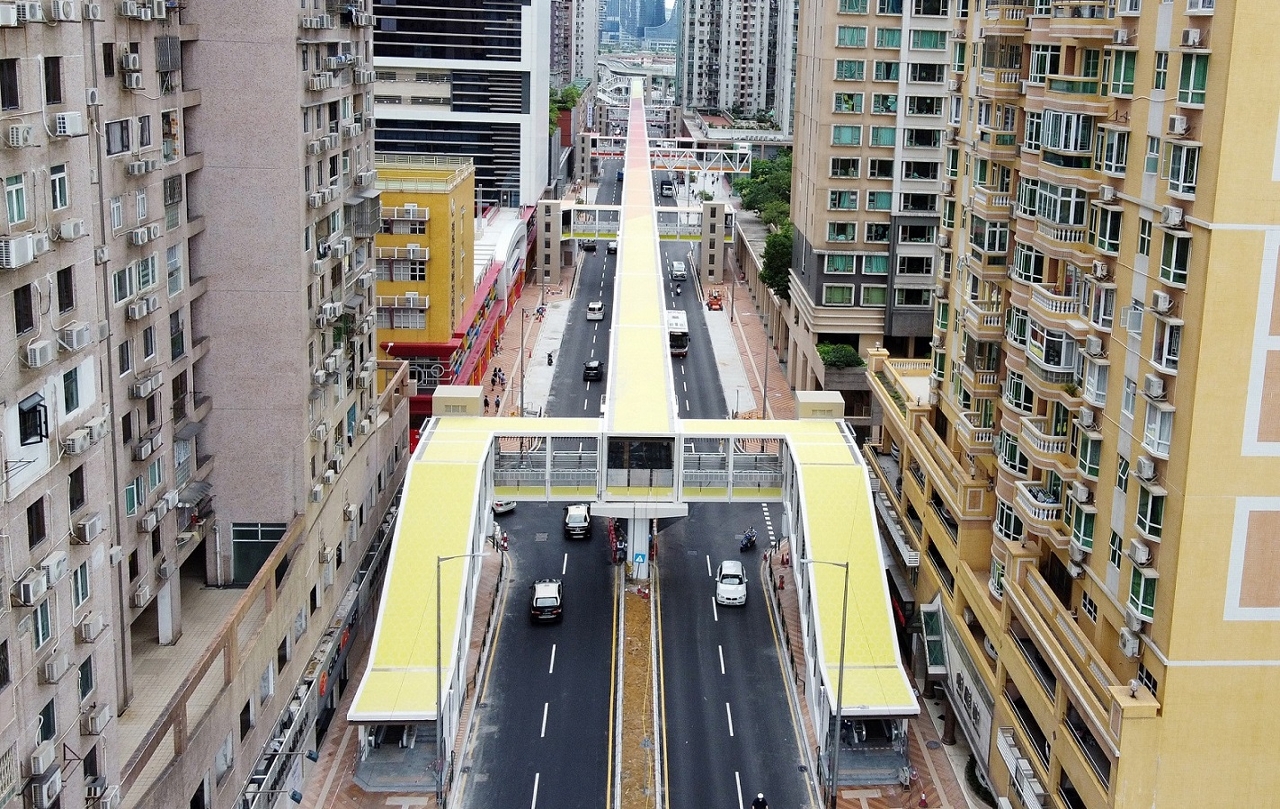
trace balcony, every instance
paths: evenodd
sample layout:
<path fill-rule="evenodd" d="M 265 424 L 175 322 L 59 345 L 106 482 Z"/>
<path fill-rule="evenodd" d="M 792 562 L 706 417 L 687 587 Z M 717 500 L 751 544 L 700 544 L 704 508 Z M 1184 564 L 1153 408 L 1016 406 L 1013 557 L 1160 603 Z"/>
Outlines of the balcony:
<path fill-rule="evenodd" d="M 1054 702 L 1058 680 L 1048 662 L 1032 640 L 1027 636 L 1013 634 L 1012 638 L 1044 692 L 1050 703 Z"/>
<path fill-rule="evenodd" d="M 1088 333 L 1088 324 L 1081 315 L 1080 300 L 1074 296 L 1059 294 L 1054 287 L 1044 284 L 1032 284 L 1031 313 L 1037 320 L 1050 328 L 1057 328 L 1070 332 L 1075 339 L 1080 340 Z"/>
<path fill-rule="evenodd" d="M 994 370 L 977 370 L 967 363 L 960 363 L 957 367 L 961 376 L 966 382 L 970 392 L 976 395 L 987 394 L 994 394 L 998 389 L 998 372 Z"/>
<path fill-rule="evenodd" d="M 1073 705 L 1069 703 L 1065 719 L 1065 723 L 1071 735 L 1088 764 L 1103 786 L 1104 791 L 1109 789 L 1113 764 L 1084 719 Z"/>
<path fill-rule="evenodd" d="M 1004 315 L 1002 303 L 998 301 L 971 301 L 964 302 L 964 320 L 966 331 L 977 340 L 985 342 L 998 342 L 1003 338 L 1004 326 Z M 994 384 L 994 377 L 990 383 Z"/>
<path fill-rule="evenodd" d="M 1041 220 L 1036 220 L 1036 226 L 1037 246 L 1042 246 L 1055 257 L 1065 258 L 1074 252 L 1082 252 L 1087 249 L 1087 228 L 1083 225 L 1062 225 Z"/>
<path fill-rule="evenodd" d="M 391 308 L 428 310 L 429 306 L 429 296 L 423 295 L 385 296 L 380 295 L 375 298 L 377 309 L 386 309 Z"/>
<path fill-rule="evenodd" d="M 1009 161 L 1015 159 L 1018 153 L 1016 135 L 1013 131 L 998 130 L 990 127 L 980 126 L 974 145 L 974 149 L 980 156 L 999 161 Z M 1012 92 L 1015 97 L 1020 94 L 1017 84 L 1017 72 L 1010 72 L 1015 77 Z"/>
<path fill-rule="evenodd" d="M 964 451 L 970 454 L 983 453 L 993 452 L 994 428 L 980 426 L 980 417 L 978 413 L 966 410 L 954 424 L 956 435 Z"/>
<path fill-rule="evenodd" d="M 1102 117 L 1106 116 L 1110 101 L 1100 94 L 1102 78 L 1071 75 L 1049 75 L 1045 81 L 1045 101 L 1047 106 L 1066 112 L 1075 112 Z M 1110 39 L 1110 24 L 1104 21 L 1106 39 Z"/>
<path fill-rule="evenodd" d="M 1026 527 L 1037 533 L 1047 532 L 1054 524 L 1062 521 L 1063 507 L 1061 494 L 1056 496 L 1038 484 L 1025 481 L 1016 481 L 1015 485 L 1017 492 L 1015 503 L 1015 509 L 1023 520 Z"/>
<path fill-rule="evenodd" d="M 1113 22 L 1107 19 L 1106 0 L 1055 0 L 1050 21 L 1050 30 L 1053 34 L 1064 37 L 1083 38 L 1101 38 L 1110 39 Z"/>
<path fill-rule="evenodd" d="M 1074 463 L 1069 453 L 1069 440 L 1067 436 L 1060 436 L 1047 433 L 1047 418 L 1041 417 L 1025 417 L 1021 419 L 1021 430 L 1019 436 L 1019 446 L 1034 464 L 1040 467 L 1057 466 L 1071 469 Z"/>
<path fill-rule="evenodd" d="M 1011 683 L 1004 689 L 1004 695 L 1014 716 L 1018 723 L 1018 727 L 1026 738 L 1028 743 L 1020 746 L 1024 749 L 1030 749 L 1043 767 L 1048 768 L 1049 754 L 1049 746 L 1047 737 L 1041 729 L 1028 704 L 1018 691 L 1016 686 Z"/>
<path fill-rule="evenodd" d="M 429 221 L 430 217 L 430 208 L 414 206 L 412 207 L 381 207 L 381 217 L 385 219 L 407 220 L 420 221 Z"/>
<path fill-rule="evenodd" d="M 976 186 L 973 191 L 971 199 L 975 211 L 988 221 L 999 221 L 1008 222 L 1012 214 L 1012 195 L 1006 191 L 999 191 L 981 186 Z"/>
<path fill-rule="evenodd" d="M 984 97 L 1007 99 L 1017 99 L 1021 94 L 1021 84 L 1020 71 L 987 67 L 983 67 L 979 74 L 979 93 Z"/>
<path fill-rule="evenodd" d="M 378 247 L 376 251 L 376 257 L 379 259 L 396 259 L 422 261 L 429 261 L 430 251 L 428 247 L 422 246 L 418 247 Z"/>
<path fill-rule="evenodd" d="M 892 418 L 895 413 L 899 416 L 899 427 L 903 432 L 908 431 L 908 413 L 913 410 L 927 412 L 932 406 L 931 401 L 933 395 L 928 384 L 932 374 L 932 359 L 906 360 L 889 360 L 887 352 L 880 349 L 869 352 L 871 361 L 869 367 L 870 372 L 866 377 L 873 395 L 880 400 L 887 418 Z"/>

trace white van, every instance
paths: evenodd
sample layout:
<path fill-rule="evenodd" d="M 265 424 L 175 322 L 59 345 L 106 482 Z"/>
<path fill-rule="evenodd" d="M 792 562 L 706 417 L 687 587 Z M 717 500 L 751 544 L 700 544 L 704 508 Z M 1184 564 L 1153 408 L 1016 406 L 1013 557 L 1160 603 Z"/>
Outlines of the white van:
<path fill-rule="evenodd" d="M 688 277 L 685 263 L 681 261 L 672 261 L 671 277 L 673 281 L 685 281 Z"/>

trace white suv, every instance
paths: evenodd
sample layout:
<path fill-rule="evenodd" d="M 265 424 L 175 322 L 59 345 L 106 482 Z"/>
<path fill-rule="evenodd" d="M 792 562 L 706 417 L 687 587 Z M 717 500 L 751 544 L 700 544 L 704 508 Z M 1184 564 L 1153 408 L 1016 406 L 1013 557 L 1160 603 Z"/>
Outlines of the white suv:
<path fill-rule="evenodd" d="M 747 598 L 747 581 L 743 563 L 736 560 L 726 560 L 718 566 L 715 579 L 716 583 L 715 599 L 717 604 L 724 605 L 745 605 Z"/>
<path fill-rule="evenodd" d="M 685 263 L 681 261 L 672 261 L 671 278 L 675 281 L 686 281 L 688 277 Z"/>
<path fill-rule="evenodd" d="M 593 301 L 588 304 L 586 312 L 586 320 L 590 321 L 595 320 L 599 321 L 604 319 L 605 308 L 603 303 L 599 301 Z"/>

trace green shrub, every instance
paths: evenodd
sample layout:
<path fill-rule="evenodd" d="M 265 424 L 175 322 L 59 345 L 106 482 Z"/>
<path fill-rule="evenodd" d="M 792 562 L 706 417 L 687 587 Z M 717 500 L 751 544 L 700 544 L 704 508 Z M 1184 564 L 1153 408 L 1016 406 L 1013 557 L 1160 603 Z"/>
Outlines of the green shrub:
<path fill-rule="evenodd" d="M 864 366 L 865 362 L 853 347 L 845 344 L 820 343 L 817 347 L 817 351 L 827 369 L 858 367 Z"/>

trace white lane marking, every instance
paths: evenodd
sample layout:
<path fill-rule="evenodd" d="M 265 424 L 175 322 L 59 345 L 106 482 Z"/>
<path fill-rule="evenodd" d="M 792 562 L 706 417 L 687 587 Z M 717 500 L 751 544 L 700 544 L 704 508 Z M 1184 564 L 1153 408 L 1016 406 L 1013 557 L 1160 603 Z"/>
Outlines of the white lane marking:
<path fill-rule="evenodd" d="M 685 406 L 686 410 L 690 410 L 692 408 L 691 407 L 687 398 L 685 401 Z"/>
<path fill-rule="evenodd" d="M 535 773 L 535 778 L 533 787 L 533 791 L 531 809 L 536 809 L 537 803 L 537 796 L 540 778 L 540 773 Z M 741 796 L 739 802 L 741 807 Z M 739 794 L 740 792 L 740 786 L 739 788 Z"/>
<path fill-rule="evenodd" d="M 550 657 L 550 661 L 548 674 L 553 674 L 557 649 L 557 645 L 553 644 Z"/>
<path fill-rule="evenodd" d="M 567 562 L 568 556 L 567 551 L 563 557 L 562 564 L 562 568 L 561 572 L 562 576 L 566 574 L 567 568 Z"/>
<path fill-rule="evenodd" d="M 718 622 L 718 609 L 716 601 L 714 597 L 712 598 L 713 604 L 713 617 L 714 621 Z"/>
<path fill-rule="evenodd" d="M 594 345 L 596 341 L 596 336 L 597 335 L 593 334 L 592 343 Z"/>
<path fill-rule="evenodd" d="M 584 399 L 584 404 L 583 408 L 585 412 L 588 408 L 588 402 L 589 400 Z"/>
<path fill-rule="evenodd" d="M 713 575 L 712 572 L 709 555 L 706 555 L 705 557 L 707 569 L 707 574 L 710 578 Z"/>
<path fill-rule="evenodd" d="M 736 770 L 734 774 L 738 800 L 738 805 L 739 809 L 743 809 L 743 798 L 739 772 Z"/>
<path fill-rule="evenodd" d="M 733 721 L 730 703 L 726 701 L 726 713 L 728 721 L 728 730 L 730 738 L 734 736 Z"/>
<path fill-rule="evenodd" d="M 723 649 L 722 645 L 718 645 L 718 650 L 720 665 L 720 670 L 722 675 L 726 674 L 724 660 Z"/>
<path fill-rule="evenodd" d="M 545 733 L 546 727 L 549 708 L 549 702 L 544 704 L 544 710 L 542 718 L 542 722 L 540 736 L 541 738 L 545 738 Z"/>
<path fill-rule="evenodd" d="M 687 381 L 686 381 L 682 383 L 684 391 L 684 392 L 688 393 Z"/>

